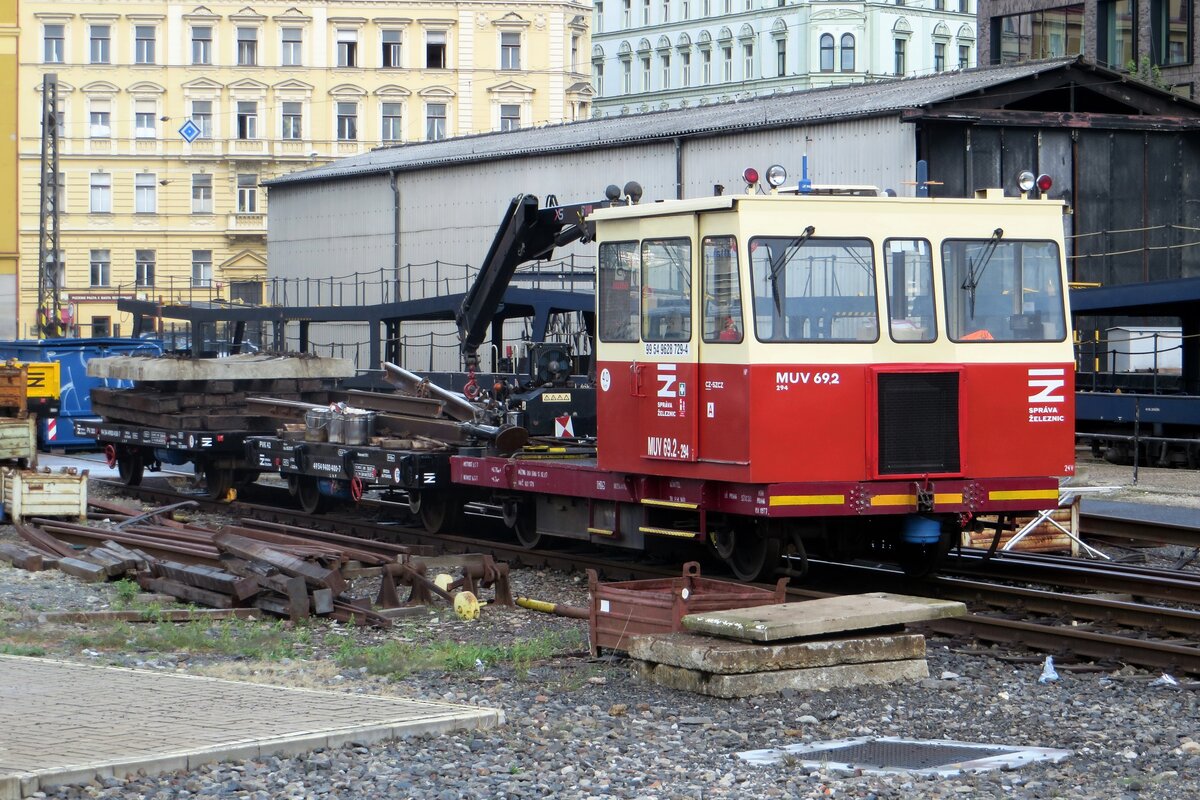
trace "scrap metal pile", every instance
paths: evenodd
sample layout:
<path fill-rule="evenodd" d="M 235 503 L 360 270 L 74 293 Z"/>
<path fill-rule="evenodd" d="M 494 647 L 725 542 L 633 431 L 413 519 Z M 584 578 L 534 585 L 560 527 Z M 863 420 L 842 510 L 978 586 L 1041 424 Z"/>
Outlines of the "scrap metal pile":
<path fill-rule="evenodd" d="M 493 603 L 512 606 L 507 566 L 480 555 L 456 556 L 463 575 L 457 579 L 433 580 L 427 577 L 426 548 L 373 542 L 329 532 L 251 520 L 215 529 L 174 519 L 173 513 L 194 503 L 185 502 L 144 512 L 109 502 L 92 500 L 88 525 L 38 517 L 15 526 L 25 544 L 0 544 L 0 559 L 27 570 L 56 569 L 91 582 L 131 577 L 146 591 L 168 595 L 185 602 L 221 609 L 254 609 L 298 621 L 313 614 L 351 623 L 390 627 L 391 619 L 438 597 L 459 608 L 470 592 L 472 602 L 481 586 L 494 589 Z M 356 595 L 351 587 L 356 578 L 379 578 L 377 597 Z M 400 599 L 400 586 L 409 587 L 407 600 Z"/>

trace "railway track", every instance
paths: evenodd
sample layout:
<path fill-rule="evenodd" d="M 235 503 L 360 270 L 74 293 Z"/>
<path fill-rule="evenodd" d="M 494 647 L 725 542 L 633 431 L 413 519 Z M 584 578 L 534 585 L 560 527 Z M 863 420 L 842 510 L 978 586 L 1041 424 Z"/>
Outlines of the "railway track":
<path fill-rule="evenodd" d="M 1064 658 L 1084 658 L 1115 666 L 1124 663 L 1179 673 L 1200 674 L 1200 648 L 1193 644 L 1200 636 L 1200 574 L 1133 565 L 1007 552 L 987 559 L 984 551 L 964 548 L 961 555 L 950 560 L 939 576 L 916 582 L 894 569 L 876 565 L 848 565 L 810 560 L 812 586 L 790 588 L 789 597 L 800 600 L 845 593 L 821 588 L 866 584 L 879 590 L 926 594 L 965 602 L 972 611 L 966 617 L 926 623 L 925 628 L 939 633 L 1032 648 Z M 678 564 L 654 565 L 639 555 L 624 560 L 610 549 L 596 552 L 586 546 L 528 549 L 506 538 L 501 531 L 473 536 L 427 533 L 423 529 L 355 514 L 308 515 L 299 510 L 256 502 L 215 503 L 197 499 L 206 510 L 316 529 L 325 529 L 379 543 L 382 551 L 388 543 L 431 544 L 452 552 L 480 552 L 506 562 L 569 571 L 592 568 L 611 581 L 678 575 Z M 180 498 L 172 489 L 149 482 L 137 488 L 111 482 L 111 488 L 163 506 Z"/>

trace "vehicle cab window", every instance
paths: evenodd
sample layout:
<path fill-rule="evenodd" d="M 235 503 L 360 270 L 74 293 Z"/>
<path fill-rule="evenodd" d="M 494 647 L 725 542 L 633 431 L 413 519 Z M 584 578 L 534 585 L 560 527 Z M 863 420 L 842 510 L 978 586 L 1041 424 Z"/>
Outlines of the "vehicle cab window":
<path fill-rule="evenodd" d="M 990 240 L 947 240 L 941 244 L 946 298 L 947 328 L 951 339 L 960 342 L 1015 341 L 1064 341 L 1066 331 L 1059 250 L 1053 241 L 1005 241 L 999 228 Z"/>
<path fill-rule="evenodd" d="M 637 342 L 640 314 L 640 275 L 639 248 L 637 242 L 605 242 L 599 247 L 599 318 L 598 323 L 601 340 L 611 342 Z"/>
<path fill-rule="evenodd" d="M 723 237 L 706 237 L 702 244 L 702 264 L 704 280 L 704 300 L 703 341 L 708 342 L 738 343 L 744 339 L 743 331 L 737 243 L 733 236 Z"/>
<path fill-rule="evenodd" d="M 691 240 L 684 238 L 643 241 L 641 250 L 642 272 L 642 339 L 648 342 L 686 342 L 691 340 L 692 307 L 691 302 Z"/>
<path fill-rule="evenodd" d="M 765 342 L 872 342 L 878 340 L 878 320 L 875 293 L 875 275 L 872 243 L 866 238 L 815 238 L 811 227 L 798 236 L 752 238 L 749 245 L 751 274 L 754 292 L 755 333 L 758 339 Z"/>
<path fill-rule="evenodd" d="M 884 250 L 889 330 L 892 340 L 899 342 L 932 342 L 938 337 L 934 305 L 933 270 L 930 243 L 923 239 L 887 239 L 884 244 Z"/>

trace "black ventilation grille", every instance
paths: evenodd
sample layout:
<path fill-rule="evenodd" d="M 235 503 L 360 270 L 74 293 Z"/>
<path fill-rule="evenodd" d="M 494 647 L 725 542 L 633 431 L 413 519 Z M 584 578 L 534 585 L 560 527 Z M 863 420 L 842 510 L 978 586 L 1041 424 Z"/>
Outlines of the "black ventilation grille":
<path fill-rule="evenodd" d="M 879 442 L 879 474 L 955 473 L 960 470 L 959 445 L 959 373 L 882 373 L 878 376 Z"/>

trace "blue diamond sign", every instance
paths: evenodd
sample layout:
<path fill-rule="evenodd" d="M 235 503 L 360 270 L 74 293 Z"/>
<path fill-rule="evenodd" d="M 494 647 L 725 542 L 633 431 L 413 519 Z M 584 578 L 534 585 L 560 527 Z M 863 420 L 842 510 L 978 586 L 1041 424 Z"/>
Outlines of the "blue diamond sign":
<path fill-rule="evenodd" d="M 190 144 L 201 135 L 201 128 L 189 118 L 184 123 L 179 129 L 179 133 L 185 141 Z"/>

